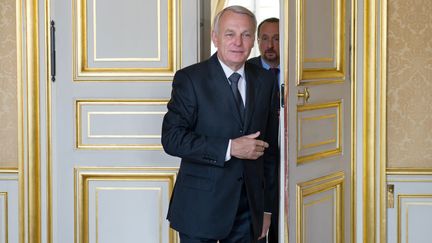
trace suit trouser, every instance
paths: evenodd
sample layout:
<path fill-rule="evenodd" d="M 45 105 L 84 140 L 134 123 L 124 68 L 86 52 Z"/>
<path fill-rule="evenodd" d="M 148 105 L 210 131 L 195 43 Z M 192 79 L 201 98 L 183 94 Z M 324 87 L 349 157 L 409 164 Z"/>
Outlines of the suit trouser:
<path fill-rule="evenodd" d="M 253 240 L 252 225 L 251 216 L 248 203 L 245 187 L 243 186 L 240 198 L 239 205 L 236 215 L 233 227 L 227 237 L 223 239 L 208 239 L 199 238 L 180 233 L 180 243 L 215 243 L 219 241 L 219 243 L 247 243 L 258 242 Z"/>
<path fill-rule="evenodd" d="M 279 220 L 278 214 L 279 216 L 279 183 L 277 185 L 277 195 L 274 204 L 274 210 L 271 219 L 271 223 L 268 234 L 268 243 L 278 243 L 279 234 L 278 230 Z M 279 182 L 279 176 L 277 176 L 277 181 Z M 278 168 L 277 175 L 279 175 L 279 170 Z"/>

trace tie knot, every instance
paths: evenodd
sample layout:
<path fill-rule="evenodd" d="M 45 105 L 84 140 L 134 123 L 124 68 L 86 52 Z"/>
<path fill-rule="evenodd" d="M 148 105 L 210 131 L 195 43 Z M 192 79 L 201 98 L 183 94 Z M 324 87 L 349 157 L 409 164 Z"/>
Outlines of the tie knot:
<path fill-rule="evenodd" d="M 227 79 L 231 80 L 229 81 L 235 84 L 237 84 L 241 76 L 239 73 L 235 72 Z"/>

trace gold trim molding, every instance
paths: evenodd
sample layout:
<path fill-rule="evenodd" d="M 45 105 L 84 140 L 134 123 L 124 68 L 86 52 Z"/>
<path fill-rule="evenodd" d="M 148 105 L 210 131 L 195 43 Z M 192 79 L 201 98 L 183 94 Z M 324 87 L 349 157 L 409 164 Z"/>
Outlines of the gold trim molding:
<path fill-rule="evenodd" d="M 4 237 L 5 241 L 5 243 L 7 243 L 9 242 L 8 238 L 9 240 L 8 233 L 9 235 L 8 222 L 8 209 L 9 211 L 8 204 L 8 192 L 0 192 L 0 198 L 3 197 L 4 199 L 4 205 L 3 210 L 4 214 L 3 216 L 4 220 L 3 225 L 4 223 L 4 229 L 3 229 L 5 233 Z"/>
<path fill-rule="evenodd" d="M 345 24 L 345 0 L 331 0 L 336 3 L 336 11 L 334 23 L 335 23 L 335 44 L 334 48 L 335 62 L 335 68 L 305 68 L 304 63 L 309 59 L 304 57 L 305 29 L 305 4 L 306 0 L 296 0 L 296 54 L 297 58 L 296 62 L 297 70 L 296 75 L 297 85 L 313 85 L 345 82 L 345 77 L 346 61 L 345 55 L 346 51 Z M 329 58 L 324 59 L 329 61 Z"/>
<path fill-rule="evenodd" d="M 76 81 L 162 81 L 171 81 L 175 72 L 181 65 L 181 25 L 182 21 L 181 16 L 181 1 L 167 0 L 167 40 L 168 42 L 166 47 L 161 47 L 167 49 L 167 66 L 163 67 L 155 67 L 147 68 L 141 67 L 128 68 L 124 67 L 102 68 L 89 67 L 88 62 L 89 59 L 87 43 L 88 39 L 87 32 L 87 11 L 87 0 L 74 0 L 73 5 L 73 31 L 74 29 L 73 44 L 74 53 L 73 62 L 73 80 Z M 160 19 L 161 17 L 158 13 L 158 31 L 161 32 Z M 158 61 L 155 58 L 143 61 Z M 158 0 L 158 7 L 160 7 L 160 0 Z M 160 36 L 158 45 L 160 50 L 160 40 Z"/>
<path fill-rule="evenodd" d="M 24 106 L 23 69 L 24 61 L 27 58 L 23 56 L 24 51 L 23 32 L 18 30 L 23 30 L 23 23 L 26 23 L 25 28 L 27 30 L 27 25 L 23 9 L 23 4 L 25 1 L 20 0 L 16 0 L 16 26 L 17 70 L 17 88 L 18 110 L 18 123 L 19 121 L 18 130 L 18 199 L 18 243 L 24 243 L 25 239 L 25 202 L 26 198 L 25 187 L 25 176 L 24 172 L 25 168 L 24 161 L 24 150 L 25 146 L 24 131 Z"/>
<path fill-rule="evenodd" d="M 351 199 L 351 228 L 350 226 L 351 234 L 351 243 L 357 243 L 357 204 L 357 159 L 356 160 L 357 153 L 357 116 L 358 118 L 357 109 L 358 105 L 357 96 L 357 69 L 358 61 L 357 63 L 358 49 L 358 31 L 357 27 L 358 11 L 358 0 L 350 0 L 351 10 L 351 45 L 352 49 L 350 58 L 351 62 L 351 72 L 350 76 L 352 80 L 351 85 L 351 153 Z"/>
<path fill-rule="evenodd" d="M 75 243 L 89 243 L 89 183 L 92 181 L 99 181 L 103 180 L 108 181 L 153 181 L 168 182 L 168 194 L 171 195 L 177 175 L 178 168 L 148 167 L 93 167 L 81 167 L 74 170 L 74 184 L 75 190 L 74 194 L 75 202 L 74 210 L 75 230 Z M 175 231 L 170 228 L 168 238 L 170 243 L 177 243 L 177 235 Z"/>
<path fill-rule="evenodd" d="M 304 222 L 303 216 L 304 208 L 304 198 L 331 190 L 335 190 L 334 197 L 335 195 L 335 231 L 336 243 L 342 243 L 344 239 L 344 178 L 345 180 L 344 172 L 338 172 L 333 174 L 325 176 L 305 182 L 297 184 L 296 203 L 297 218 L 296 227 L 296 242 L 301 243 L 305 242 L 304 235 L 304 230 L 303 226 Z"/>
<path fill-rule="evenodd" d="M 377 230 L 378 224 L 377 219 L 378 213 L 381 209 L 377 209 L 376 203 L 380 198 L 377 193 L 381 182 L 376 176 L 380 169 L 377 169 L 377 143 L 379 142 L 377 139 L 377 97 L 376 93 L 377 87 L 377 14 L 377 1 L 373 0 L 365 0 L 363 7 L 364 18 L 363 23 L 364 27 L 363 34 L 363 87 L 363 133 L 363 206 L 363 242 L 368 243 L 375 243 L 377 240 Z"/>
<path fill-rule="evenodd" d="M 338 155 L 342 153 L 341 143 L 342 139 L 342 101 L 334 101 L 336 102 L 331 102 L 319 104 L 301 105 L 297 106 L 297 112 L 300 113 L 300 112 L 316 110 L 332 108 L 336 108 L 337 112 L 337 132 L 336 130 L 337 136 L 336 140 L 337 144 L 337 148 L 321 152 L 314 153 L 309 155 L 301 156 L 297 157 L 297 164 L 301 164 L 312 161 L 333 156 Z M 300 137 L 301 135 L 298 131 L 297 144 L 300 144 Z"/>
<path fill-rule="evenodd" d="M 25 168 L 21 167 L 22 173 L 27 172 L 28 177 L 25 185 L 21 176 L 21 189 L 27 188 L 27 195 L 26 199 L 20 201 L 24 203 L 21 207 L 22 210 L 26 204 L 22 201 L 27 200 L 27 221 L 27 243 L 40 243 L 42 239 L 41 225 L 42 221 L 41 210 L 41 163 L 40 159 L 41 155 L 40 142 L 40 86 L 39 77 L 40 79 L 39 47 L 39 30 L 38 26 L 39 22 L 38 7 L 39 2 L 36 0 L 25 0 L 25 11 L 26 53 L 25 59 L 26 75 L 26 86 L 27 102 L 26 119 L 27 128 L 26 132 L 27 162 Z M 21 211 L 21 215 L 26 212 Z"/>
<path fill-rule="evenodd" d="M 14 168 L 3 168 L 1 169 L 0 170 L 0 174 L 18 174 L 19 172 L 19 170 Z"/>
<path fill-rule="evenodd" d="M 76 148 L 81 149 L 113 149 L 128 150 L 132 149 L 137 150 L 154 150 L 158 151 L 162 150 L 162 144 L 91 144 L 93 145 L 84 144 L 82 140 L 82 131 L 83 125 L 81 124 L 82 116 L 81 118 L 82 108 L 85 105 L 120 105 L 124 106 L 143 105 L 166 105 L 168 102 L 168 100 L 162 99 L 144 99 L 142 100 L 76 100 L 75 105 L 75 116 L 76 120 L 75 123 L 76 129 L 75 134 Z"/>
<path fill-rule="evenodd" d="M 407 167 L 399 168 L 394 167 L 392 168 L 387 168 L 386 173 L 388 175 L 432 175 L 432 168 L 411 168 Z"/>
<path fill-rule="evenodd" d="M 380 106 L 379 110 L 380 120 L 380 128 L 379 141 L 380 145 L 379 152 L 380 157 L 379 162 L 380 169 L 379 176 L 379 184 L 380 192 L 379 190 L 380 200 L 380 216 L 379 221 L 380 233 L 379 237 L 381 242 L 387 242 L 387 189 L 386 174 L 387 152 L 387 109 L 386 111 L 387 103 L 387 33 L 387 0 L 380 0 L 380 11 L 379 15 L 380 25 L 379 35 L 380 41 L 379 45 L 380 53 L 379 65 L 380 75 Z"/>
<path fill-rule="evenodd" d="M 432 199 L 432 195 L 428 194 L 399 194 L 398 197 L 398 205 L 397 212 L 398 210 L 397 217 L 397 243 L 405 242 L 408 243 L 408 222 L 404 225 L 406 225 L 405 230 L 406 234 L 406 238 L 403 242 L 402 237 L 402 203 L 403 199 L 410 199 L 408 198 L 414 199 L 418 199 L 425 198 Z M 432 206 L 432 202 L 428 203 L 422 202 L 412 202 L 409 204 L 414 205 L 428 205 Z M 405 216 L 407 220 L 408 218 L 408 208 L 407 206 L 405 213 Z"/>

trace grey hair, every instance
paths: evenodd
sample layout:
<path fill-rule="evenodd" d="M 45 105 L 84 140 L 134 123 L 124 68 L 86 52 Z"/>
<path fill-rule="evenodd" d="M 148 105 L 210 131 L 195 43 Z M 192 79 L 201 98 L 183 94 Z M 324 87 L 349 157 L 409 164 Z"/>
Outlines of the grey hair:
<path fill-rule="evenodd" d="M 248 16 L 252 19 L 253 25 L 253 32 L 255 33 L 256 28 L 257 24 L 257 21 L 255 16 L 251 11 L 246 8 L 242 6 L 237 5 L 233 5 L 225 8 L 218 13 L 214 18 L 213 25 L 213 31 L 216 33 L 218 33 L 219 27 L 219 23 L 220 19 L 225 12 L 230 11 L 240 14 L 244 14 Z"/>

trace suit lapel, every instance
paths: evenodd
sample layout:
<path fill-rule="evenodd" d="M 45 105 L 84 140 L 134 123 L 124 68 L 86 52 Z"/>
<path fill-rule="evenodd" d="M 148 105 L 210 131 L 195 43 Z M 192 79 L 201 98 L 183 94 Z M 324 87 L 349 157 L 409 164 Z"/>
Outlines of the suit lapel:
<path fill-rule="evenodd" d="M 210 59 L 210 63 L 209 63 L 211 67 L 209 68 L 210 72 L 209 74 L 210 78 L 210 85 L 214 87 L 214 92 L 219 92 L 218 96 L 225 97 L 220 100 L 222 107 L 229 107 L 229 108 L 239 125 L 243 126 L 243 123 L 241 117 L 237 108 L 236 102 L 232 93 L 231 88 L 226 77 L 224 72 L 217 58 L 216 52 Z"/>

